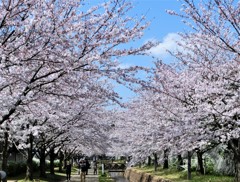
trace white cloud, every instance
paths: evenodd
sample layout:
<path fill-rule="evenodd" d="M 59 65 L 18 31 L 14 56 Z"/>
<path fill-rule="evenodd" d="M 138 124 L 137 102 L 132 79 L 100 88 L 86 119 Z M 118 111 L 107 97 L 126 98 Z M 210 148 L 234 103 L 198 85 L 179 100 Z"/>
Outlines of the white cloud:
<path fill-rule="evenodd" d="M 118 65 L 118 68 L 125 69 L 129 68 L 134 65 L 127 63 L 122 63 Z"/>
<path fill-rule="evenodd" d="M 176 51 L 178 46 L 177 45 L 176 41 L 179 41 L 180 40 L 180 36 L 176 33 L 170 33 L 168 34 L 164 37 L 162 42 L 157 46 L 152 48 L 153 49 L 150 49 L 149 53 L 154 56 L 158 57 L 163 58 L 169 57 L 169 53 L 166 51 L 168 50 L 172 52 Z"/>

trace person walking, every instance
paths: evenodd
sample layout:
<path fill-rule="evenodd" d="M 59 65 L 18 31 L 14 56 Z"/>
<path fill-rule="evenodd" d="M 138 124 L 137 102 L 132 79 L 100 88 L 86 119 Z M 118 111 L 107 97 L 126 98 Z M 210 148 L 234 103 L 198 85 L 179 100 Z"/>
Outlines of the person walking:
<path fill-rule="evenodd" d="M 0 171 L 0 181 L 3 182 L 7 182 L 7 176 L 5 171 Z"/>
<path fill-rule="evenodd" d="M 80 159 L 79 163 L 80 177 L 81 182 L 85 182 L 87 168 L 86 165 L 86 160 L 84 159 Z"/>
<path fill-rule="evenodd" d="M 88 169 L 90 169 L 90 164 L 88 160 L 89 159 L 84 160 L 86 161 L 86 175 L 88 175 Z"/>
<path fill-rule="evenodd" d="M 96 175 L 97 173 L 97 162 L 98 161 L 94 160 L 92 165 L 93 167 L 93 171 L 94 169 L 93 174 Z"/>
<path fill-rule="evenodd" d="M 70 160 L 67 160 L 66 163 L 66 173 L 67 181 L 70 181 L 71 179 L 71 164 Z"/>

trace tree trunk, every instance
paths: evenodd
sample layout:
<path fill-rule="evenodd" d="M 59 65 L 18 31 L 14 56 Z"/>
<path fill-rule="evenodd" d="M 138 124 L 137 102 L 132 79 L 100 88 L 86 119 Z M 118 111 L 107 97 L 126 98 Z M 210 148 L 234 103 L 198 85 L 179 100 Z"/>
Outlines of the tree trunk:
<path fill-rule="evenodd" d="M 188 172 L 187 179 L 190 180 L 191 180 L 192 176 L 191 178 L 191 161 L 192 153 L 188 151 Z"/>
<path fill-rule="evenodd" d="M 152 160 L 151 162 L 151 158 L 152 157 L 148 156 L 148 161 L 147 165 L 150 166 L 151 166 L 151 164 Z"/>
<path fill-rule="evenodd" d="M 240 182 L 240 138 L 236 139 L 233 139 L 229 141 L 230 148 L 231 148 L 234 154 L 235 170 L 235 182 Z"/>
<path fill-rule="evenodd" d="M 44 144 L 40 149 L 40 177 L 46 177 L 46 166 L 45 159 L 46 157 L 45 152 L 46 150 Z"/>
<path fill-rule="evenodd" d="M 54 162 L 55 158 L 54 147 L 51 147 L 49 155 L 50 155 L 50 174 L 53 174 L 54 176 Z"/>
<path fill-rule="evenodd" d="M 168 157 L 168 150 L 166 150 L 168 149 L 164 150 L 164 157 L 163 155 L 164 158 L 163 169 L 168 169 L 169 168 Z"/>
<path fill-rule="evenodd" d="M 4 134 L 4 143 L 2 157 L 2 170 L 7 172 L 7 167 L 9 152 L 8 154 L 9 143 L 8 141 L 9 135 L 7 131 L 5 131 Z"/>
<path fill-rule="evenodd" d="M 158 160 L 157 155 L 156 153 L 152 154 L 154 155 L 154 171 L 157 171 L 158 164 Z"/>
<path fill-rule="evenodd" d="M 203 152 L 199 151 L 197 152 L 198 166 L 199 168 L 198 169 L 201 175 L 202 174 L 203 176 L 204 172 L 203 159 Z"/>
<path fill-rule="evenodd" d="M 177 166 L 178 171 L 181 171 L 182 169 L 182 167 L 181 167 L 183 164 L 183 159 L 181 155 L 182 154 L 178 154 L 177 159 L 178 157 L 178 161 Z"/>
<path fill-rule="evenodd" d="M 235 156 L 235 180 L 236 182 L 240 182 L 240 154 L 237 156 Z"/>
<path fill-rule="evenodd" d="M 30 146 L 28 150 L 27 163 L 26 177 L 25 179 L 27 180 L 31 180 L 32 182 L 33 178 L 33 160 L 32 162 L 33 156 L 33 137 L 32 132 L 29 136 L 29 142 Z"/>
<path fill-rule="evenodd" d="M 59 172 L 63 172 L 63 165 L 64 155 L 62 151 L 59 151 Z"/>

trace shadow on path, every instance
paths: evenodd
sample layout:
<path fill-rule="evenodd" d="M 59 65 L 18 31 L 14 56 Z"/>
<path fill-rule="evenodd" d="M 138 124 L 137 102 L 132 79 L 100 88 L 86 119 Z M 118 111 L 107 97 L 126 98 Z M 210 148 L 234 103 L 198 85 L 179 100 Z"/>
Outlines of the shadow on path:
<path fill-rule="evenodd" d="M 98 175 L 94 175 L 93 172 L 93 171 L 94 170 L 90 169 L 89 168 L 88 175 L 86 175 L 86 181 L 84 182 L 99 182 Z M 76 173 L 72 173 L 71 177 L 71 181 L 69 182 L 81 182 L 80 179 L 80 175 Z M 61 182 L 67 182 L 65 181 L 67 180 L 63 181 Z"/>

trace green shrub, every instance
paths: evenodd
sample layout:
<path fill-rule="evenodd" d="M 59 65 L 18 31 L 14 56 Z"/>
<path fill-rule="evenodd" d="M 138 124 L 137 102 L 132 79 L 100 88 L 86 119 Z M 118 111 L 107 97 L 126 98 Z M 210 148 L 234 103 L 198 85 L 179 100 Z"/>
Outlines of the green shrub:
<path fill-rule="evenodd" d="M 26 172 L 26 163 L 24 162 L 14 162 L 10 161 L 12 162 L 8 162 L 7 170 L 8 176 L 16 176 L 25 172 Z"/>
<path fill-rule="evenodd" d="M 54 167 L 59 167 L 60 165 L 60 161 L 59 160 L 55 160 L 54 163 Z"/>
<path fill-rule="evenodd" d="M 11 177 L 12 177 L 16 176 L 20 174 L 26 173 L 27 166 L 25 161 L 16 162 L 12 161 L 10 161 L 8 162 L 7 171 L 7 175 Z M 39 163 L 37 163 L 34 159 L 33 162 L 33 171 L 37 171 L 39 168 Z"/>
<path fill-rule="evenodd" d="M 216 174 L 216 172 L 214 170 L 214 164 L 213 160 L 209 157 L 206 157 L 205 161 L 206 159 L 206 168 L 207 166 L 206 170 L 206 174 Z"/>

